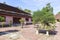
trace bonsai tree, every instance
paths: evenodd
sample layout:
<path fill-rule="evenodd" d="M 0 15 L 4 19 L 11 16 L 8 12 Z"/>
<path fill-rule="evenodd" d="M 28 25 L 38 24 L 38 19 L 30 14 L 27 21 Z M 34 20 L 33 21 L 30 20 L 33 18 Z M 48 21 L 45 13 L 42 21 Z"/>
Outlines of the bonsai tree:
<path fill-rule="evenodd" d="M 49 35 L 49 31 L 48 30 L 54 29 L 54 26 L 50 25 L 55 23 L 55 19 L 53 13 L 53 6 L 52 8 L 49 2 L 46 6 L 47 7 L 43 7 L 42 10 L 38 10 L 33 13 L 33 20 L 35 23 L 39 23 L 39 21 L 41 25 L 42 23 L 42 27 L 46 30 L 46 34 Z"/>
<path fill-rule="evenodd" d="M 20 22 L 23 29 L 24 22 L 24 19 L 22 18 L 19 20 Z"/>
<path fill-rule="evenodd" d="M 41 10 L 44 15 L 43 14 L 42 25 L 43 23 L 46 30 L 47 30 L 46 33 L 48 35 L 50 33 L 47 31 L 53 29 L 55 27 L 53 26 L 49 24 L 54 24 L 55 23 L 55 19 L 53 13 L 53 6 L 52 8 L 49 2 L 46 6 L 47 7 L 45 7 Z M 50 27 L 52 26 L 52 28 Z"/>

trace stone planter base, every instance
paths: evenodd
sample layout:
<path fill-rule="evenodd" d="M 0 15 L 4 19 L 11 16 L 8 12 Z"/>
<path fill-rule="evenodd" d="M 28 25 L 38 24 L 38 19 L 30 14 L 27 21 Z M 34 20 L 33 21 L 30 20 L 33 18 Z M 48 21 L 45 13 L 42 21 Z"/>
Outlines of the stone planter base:
<path fill-rule="evenodd" d="M 37 29 L 36 32 L 37 35 L 39 33 Z"/>
<path fill-rule="evenodd" d="M 49 31 L 46 31 L 46 35 L 49 35 Z"/>
<path fill-rule="evenodd" d="M 57 31 L 53 30 L 39 30 L 38 32 L 43 34 L 50 35 L 56 35 L 57 33 Z"/>

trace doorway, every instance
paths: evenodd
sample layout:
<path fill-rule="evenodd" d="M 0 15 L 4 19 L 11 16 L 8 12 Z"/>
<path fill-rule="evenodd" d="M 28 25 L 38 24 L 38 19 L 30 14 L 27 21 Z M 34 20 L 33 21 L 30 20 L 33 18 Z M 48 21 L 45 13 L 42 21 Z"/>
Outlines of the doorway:
<path fill-rule="evenodd" d="M 13 24 L 20 24 L 20 21 L 18 21 L 22 18 L 13 18 Z"/>

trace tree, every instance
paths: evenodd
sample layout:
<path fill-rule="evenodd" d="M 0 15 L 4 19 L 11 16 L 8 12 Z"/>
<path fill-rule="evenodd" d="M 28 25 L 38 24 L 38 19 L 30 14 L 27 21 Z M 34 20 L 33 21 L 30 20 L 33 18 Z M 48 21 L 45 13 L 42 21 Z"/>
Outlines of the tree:
<path fill-rule="evenodd" d="M 22 18 L 19 20 L 21 23 L 22 28 L 23 28 L 24 22 L 25 20 Z"/>
<path fill-rule="evenodd" d="M 34 12 L 33 15 L 33 20 L 36 24 L 37 23 L 43 19 L 40 18 L 42 18 L 44 14 L 39 10 L 38 10 Z"/>
<path fill-rule="evenodd" d="M 46 6 L 47 7 L 43 7 L 42 10 L 37 10 L 39 11 L 34 12 L 33 17 L 33 22 L 36 23 L 40 22 L 43 26 L 44 24 L 44 29 L 49 30 L 50 30 L 51 26 L 50 24 L 54 24 L 55 23 L 55 19 L 53 13 L 53 6 L 52 8 L 49 2 Z M 53 27 L 52 26 L 52 28 L 53 28 Z"/>
<path fill-rule="evenodd" d="M 2 22 L 6 19 L 4 17 L 0 16 L 0 22 Z"/>
<path fill-rule="evenodd" d="M 2 22 L 2 28 L 4 26 L 4 22 L 5 18 L 1 16 L 0 17 L 0 22 Z"/>
<path fill-rule="evenodd" d="M 60 14 L 60 10 L 59 12 L 56 14 Z"/>
<path fill-rule="evenodd" d="M 25 12 L 31 13 L 31 10 L 27 9 L 24 9 Z"/>
<path fill-rule="evenodd" d="M 44 15 L 43 14 L 43 18 L 42 23 L 48 26 L 49 26 L 49 23 L 53 23 L 51 24 L 55 23 L 55 19 L 53 13 L 53 9 L 50 4 L 49 2 L 46 6 L 47 7 L 45 7 L 41 10 Z"/>

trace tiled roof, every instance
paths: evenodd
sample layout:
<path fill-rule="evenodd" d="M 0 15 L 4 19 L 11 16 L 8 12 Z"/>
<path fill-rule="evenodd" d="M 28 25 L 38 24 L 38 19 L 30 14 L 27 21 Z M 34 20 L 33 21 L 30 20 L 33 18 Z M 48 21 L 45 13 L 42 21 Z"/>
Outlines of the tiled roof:
<path fill-rule="evenodd" d="M 27 16 L 30 15 L 31 15 L 31 14 L 24 11 L 12 6 L 2 3 L 0 3 L 0 9 L 8 11 L 17 12 L 13 15 L 19 15 L 17 14 L 21 15 L 21 13 Z M 0 12 L 0 14 L 1 14 L 1 13 Z M 12 14 L 12 13 L 11 12 L 11 14 Z"/>
<path fill-rule="evenodd" d="M 22 13 L 20 12 L 25 13 L 26 13 L 28 12 L 24 12 L 24 11 L 19 9 L 16 7 L 11 6 L 3 3 L 0 3 L 0 9 L 11 11 Z M 28 13 L 28 14 L 29 14 L 30 13 Z"/>

